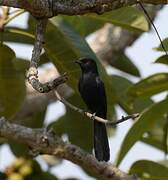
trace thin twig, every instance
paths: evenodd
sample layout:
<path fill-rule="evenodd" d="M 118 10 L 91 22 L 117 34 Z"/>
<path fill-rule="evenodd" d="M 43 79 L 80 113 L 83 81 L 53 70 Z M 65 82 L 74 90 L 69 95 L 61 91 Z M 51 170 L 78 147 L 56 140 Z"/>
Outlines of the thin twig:
<path fill-rule="evenodd" d="M 64 104 L 66 106 L 67 106 L 73 110 L 85 115 L 91 119 L 94 120 L 98 121 L 105 124 L 109 124 L 113 126 L 115 126 L 115 125 L 123 122 L 128 120 L 129 119 L 134 119 L 138 118 L 140 114 L 138 113 L 126 116 L 127 117 L 122 116 L 122 118 L 114 122 L 115 121 L 109 121 L 111 120 L 104 119 L 93 114 L 85 111 L 73 105 L 67 101 L 62 97 L 59 94 L 56 90 L 54 91 L 56 96 L 58 100 Z"/>
<path fill-rule="evenodd" d="M 163 43 L 159 33 L 154 23 L 153 22 L 153 21 L 144 7 L 141 1 L 142 0 L 137 0 L 137 1 L 142 9 L 149 20 L 153 27 L 158 37 L 161 44 L 162 48 L 167 56 L 168 56 L 167 50 L 166 49 Z"/>
<path fill-rule="evenodd" d="M 19 10 L 15 12 L 15 14 L 10 17 L 9 17 L 5 20 L 4 25 L 6 25 L 14 19 L 25 12 L 25 10 Z M 10 13 L 10 15 L 11 15 L 11 14 Z"/>

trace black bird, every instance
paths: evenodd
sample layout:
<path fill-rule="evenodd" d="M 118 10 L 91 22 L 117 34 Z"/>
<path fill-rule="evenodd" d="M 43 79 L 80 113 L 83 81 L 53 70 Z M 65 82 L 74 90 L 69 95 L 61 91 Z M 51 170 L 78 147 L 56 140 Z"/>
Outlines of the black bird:
<path fill-rule="evenodd" d="M 80 94 L 87 106 L 90 112 L 95 114 L 100 117 L 106 119 L 107 109 L 106 95 L 105 92 L 104 84 L 100 79 L 96 63 L 93 59 L 89 58 L 84 58 L 77 61 L 75 62 L 79 64 L 82 71 L 82 74 L 80 78 L 78 86 Z M 100 161 L 108 161 L 110 157 L 110 153 L 108 140 L 106 128 L 104 124 L 95 120 L 94 121 L 94 149 L 96 158 Z"/>

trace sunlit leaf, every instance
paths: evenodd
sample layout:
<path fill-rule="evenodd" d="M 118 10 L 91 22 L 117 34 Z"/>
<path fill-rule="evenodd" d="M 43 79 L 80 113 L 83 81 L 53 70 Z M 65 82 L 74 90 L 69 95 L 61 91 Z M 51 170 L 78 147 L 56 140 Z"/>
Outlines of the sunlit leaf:
<path fill-rule="evenodd" d="M 168 52 L 168 38 L 167 38 L 162 41 L 162 42 L 164 46 L 164 47 Z M 159 47 L 155 48 L 155 50 L 160 51 L 164 51 L 164 50 L 161 44 L 160 43 Z"/>
<path fill-rule="evenodd" d="M 127 95 L 127 91 L 133 84 L 133 82 L 132 82 L 126 78 L 121 76 L 113 75 L 111 77 L 111 85 L 115 94 L 115 99 L 116 103 L 120 105 L 122 109 L 126 111 L 129 114 L 135 113 L 139 113 L 145 109 L 145 108 L 150 106 L 153 102 L 150 98 L 142 99 L 133 99 L 128 93 Z"/>
<path fill-rule="evenodd" d="M 141 141 L 154 147 L 162 151 L 164 151 L 163 141 L 162 143 L 163 140 L 163 137 L 158 137 L 157 139 L 157 137 L 153 135 L 150 135 L 146 137 L 142 137 L 141 140 Z"/>
<path fill-rule="evenodd" d="M 141 139 L 141 141 L 142 141 L 157 148 L 165 153 L 165 155 L 167 154 L 168 146 L 168 134 L 167 136 L 168 130 L 168 122 L 166 114 L 162 119 L 161 121 L 158 121 L 152 129 L 146 133 L 145 134 Z"/>
<path fill-rule="evenodd" d="M 149 28 L 148 23 L 143 13 L 136 8 L 132 7 L 125 7 L 105 13 L 101 15 L 93 14 L 88 14 L 81 16 L 61 16 L 64 20 L 72 25 L 80 34 L 80 35 L 85 36 L 90 34 L 102 27 L 105 23 L 111 23 L 115 25 L 120 26 L 129 30 L 140 32 L 148 31 Z"/>
<path fill-rule="evenodd" d="M 2 36 L 4 41 L 11 42 L 19 43 L 28 44 L 33 44 L 35 39 L 34 40 L 34 35 L 28 32 L 27 31 L 27 30 L 19 28 L 13 27 L 6 27 L 3 32 L 1 31 L 0 30 L 0 35 Z"/>
<path fill-rule="evenodd" d="M 155 62 L 155 63 L 159 63 L 163 64 L 168 65 L 168 55 L 166 55 L 159 57 Z"/>
<path fill-rule="evenodd" d="M 144 133 L 150 131 L 155 125 L 158 121 L 162 120 L 165 113 L 167 113 L 168 105 L 168 99 L 166 99 L 162 101 L 151 106 L 145 110 L 144 111 L 138 119 L 133 125 L 128 132 L 125 138 L 124 139 L 120 149 L 119 155 L 117 159 L 117 164 L 119 165 L 127 153 L 136 142 L 141 138 Z"/>
<path fill-rule="evenodd" d="M 133 7 L 131 7 L 127 6 L 129 7 L 124 7 L 101 15 L 90 14 L 89 17 L 95 19 L 95 20 L 99 20 L 104 22 L 108 22 L 126 29 L 135 31 L 140 32 L 148 31 L 149 27 L 148 23 L 143 13 L 137 9 Z"/>
<path fill-rule="evenodd" d="M 167 177 L 168 179 L 168 168 L 165 166 L 156 162 L 147 160 L 141 160 L 136 162 L 131 166 L 130 171 L 131 174 L 136 174 L 140 176 L 141 177 L 145 176 L 144 175 L 150 178 L 151 176 L 157 178 L 162 177 L 166 178 Z"/>
<path fill-rule="evenodd" d="M 160 165 L 161 163 L 162 165 L 167 167 L 168 169 L 168 160 L 166 159 L 159 161 Z"/>
<path fill-rule="evenodd" d="M 144 79 L 139 82 L 131 87 L 128 91 L 128 95 L 129 94 L 136 97 L 146 97 L 151 96 L 158 93 L 168 90 L 168 73 L 157 73 L 159 74 L 155 74 Z"/>

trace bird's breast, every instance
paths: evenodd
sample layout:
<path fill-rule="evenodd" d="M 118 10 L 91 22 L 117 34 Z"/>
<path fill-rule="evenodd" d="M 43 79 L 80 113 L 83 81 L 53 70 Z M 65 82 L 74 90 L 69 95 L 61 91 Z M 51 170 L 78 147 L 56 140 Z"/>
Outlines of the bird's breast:
<path fill-rule="evenodd" d="M 90 110 L 94 112 L 98 109 L 96 108 L 98 104 L 100 104 L 99 100 L 100 100 L 99 96 L 100 96 L 97 85 L 96 81 L 96 77 L 92 75 L 87 75 L 85 76 L 86 75 L 82 76 L 79 82 L 79 89 L 82 97 L 89 109 Z"/>

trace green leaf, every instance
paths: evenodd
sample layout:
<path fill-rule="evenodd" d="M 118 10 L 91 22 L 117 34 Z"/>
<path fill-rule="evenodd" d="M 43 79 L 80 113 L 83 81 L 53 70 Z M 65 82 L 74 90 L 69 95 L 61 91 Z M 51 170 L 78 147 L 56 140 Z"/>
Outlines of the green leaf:
<path fill-rule="evenodd" d="M 4 31 L 2 31 L 4 32 L 0 31 L 0 36 L 2 36 L 4 41 L 11 42 L 19 43 L 28 44 L 33 44 L 35 39 L 34 40 L 34 35 L 30 33 L 24 29 L 22 29 L 14 27 L 6 27 Z"/>
<path fill-rule="evenodd" d="M 149 131 L 150 130 L 154 127 L 156 123 L 163 119 L 163 116 L 166 112 L 167 114 L 168 104 L 168 99 L 166 99 L 162 101 L 151 106 L 145 110 L 144 111 L 139 118 L 133 125 L 128 132 L 122 143 L 121 147 L 117 161 L 117 165 L 119 165 L 127 153 L 134 144 L 141 138 L 144 133 Z"/>
<path fill-rule="evenodd" d="M 98 19 L 91 18 L 87 15 L 82 16 L 76 15 L 78 16 L 61 16 L 61 17 L 64 20 L 72 26 L 73 26 L 73 27 L 80 35 L 85 37 L 90 34 L 94 32 L 103 26 L 105 22 L 97 20 Z M 60 18 L 60 15 L 59 17 L 56 18 Z"/>
<path fill-rule="evenodd" d="M 149 137 L 147 134 L 147 137 L 143 137 L 142 136 L 141 141 L 154 147 L 155 148 L 156 148 L 162 151 L 165 151 L 164 148 L 162 140 L 162 137 L 158 137 L 158 138 L 154 135 L 153 134 L 151 135 L 150 133 Z"/>
<path fill-rule="evenodd" d="M 138 32 L 142 32 L 147 31 L 149 30 L 149 26 L 147 21 L 145 17 L 143 12 L 133 7 L 127 6 L 129 7 L 125 7 L 109 12 L 102 15 L 98 15 L 92 14 L 88 15 L 89 17 L 99 21 L 111 23 L 115 25 L 120 26 L 123 28 L 133 31 Z"/>
<path fill-rule="evenodd" d="M 159 163 L 168 168 L 168 160 L 166 159 L 159 161 Z"/>
<path fill-rule="evenodd" d="M 156 178 L 158 177 L 162 177 L 166 178 L 167 177 L 168 179 L 168 168 L 165 166 L 156 162 L 151 161 L 147 160 L 142 160 L 135 162 L 131 167 L 129 172 L 132 174 L 136 174 L 140 176 L 141 177 L 145 176 L 149 177 L 152 176 Z"/>
<path fill-rule="evenodd" d="M 108 98 L 108 107 L 113 106 L 113 97 L 112 99 L 113 94 L 110 87 L 109 82 L 110 84 L 109 77 L 98 59 L 85 40 L 85 39 L 80 36 L 73 28 L 63 21 L 61 20 L 56 22 L 54 17 L 51 22 L 48 25 L 46 36 L 46 40 L 45 49 L 46 53 L 48 56 L 52 61 L 61 73 L 67 72 L 69 78 L 67 82 L 78 94 L 78 88 L 77 90 L 79 78 L 81 72 L 80 71 L 80 67 L 73 62 L 81 57 L 88 57 L 92 58 L 96 61 L 101 77 L 104 81 Z"/>
<path fill-rule="evenodd" d="M 145 132 L 145 136 L 142 137 L 141 140 L 142 141 L 157 148 L 162 151 L 166 154 L 167 154 L 168 144 L 167 140 L 168 126 L 168 121 L 166 115 L 165 115 L 160 122 L 159 120 L 152 129 L 146 133 Z"/>
<path fill-rule="evenodd" d="M 159 74 L 155 74 L 144 79 L 139 82 L 131 87 L 128 91 L 128 95 L 129 94 L 135 97 L 148 97 L 164 91 L 168 90 L 168 73 L 157 73 Z"/>
<path fill-rule="evenodd" d="M 162 41 L 162 42 L 167 52 L 168 50 L 168 38 L 167 38 Z M 159 46 L 160 47 L 154 48 L 155 50 L 164 52 L 164 48 L 163 50 L 161 43 Z"/>
<path fill-rule="evenodd" d="M 167 177 L 142 177 L 141 180 L 167 180 Z"/>
<path fill-rule="evenodd" d="M 130 59 L 125 55 L 122 54 L 115 58 L 117 60 L 112 61 L 111 65 L 116 68 L 122 71 L 137 77 L 140 77 L 140 73 L 138 69 Z"/>
<path fill-rule="evenodd" d="M 133 85 L 133 82 L 132 82 L 126 78 L 121 76 L 113 75 L 111 77 L 111 84 L 113 91 L 114 93 L 115 91 L 115 102 L 120 105 L 123 110 L 124 110 L 129 114 L 135 113 L 139 113 L 147 107 L 148 107 L 154 102 L 150 99 L 148 98 L 141 100 L 143 99 L 134 99 L 130 96 L 127 94 L 127 90 Z"/>
<path fill-rule="evenodd" d="M 22 104 L 24 100 L 26 88 L 25 90 L 25 82 L 23 73 L 15 67 L 14 63 L 16 60 L 15 54 L 8 46 L 4 45 L 3 45 L 1 46 L 0 47 L 0 116 L 4 116 L 8 119 L 15 115 L 16 112 L 18 111 Z"/>
<path fill-rule="evenodd" d="M 47 28 L 45 49 L 47 54 L 49 57 L 53 62 L 61 73 L 66 72 L 67 72 L 70 77 L 68 83 L 73 87 L 77 87 L 78 79 L 80 74 L 80 70 L 78 66 L 74 63 L 74 61 L 81 57 L 83 57 L 87 56 L 94 58 L 92 59 L 97 59 L 95 55 L 90 48 L 84 39 L 79 35 L 69 26 L 64 22 L 63 21 L 57 22 L 59 21 L 55 21 L 55 18 L 53 18 L 51 23 L 48 24 L 48 28 Z"/>
<path fill-rule="evenodd" d="M 129 30 L 140 32 L 148 31 L 149 28 L 148 23 L 143 13 L 137 9 L 133 7 L 125 7 L 106 13 L 105 13 L 102 15 L 93 14 L 89 14 L 81 16 L 60 16 L 56 18 L 62 18 L 67 22 L 73 26 L 80 35 L 85 36 L 86 36 L 94 32 L 100 28 L 106 23 L 111 23 L 115 25 L 120 26 Z"/>
<path fill-rule="evenodd" d="M 16 58 L 14 62 L 13 60 L 13 64 L 16 70 L 21 71 L 19 72 L 23 73 L 24 77 L 25 75 L 25 74 L 30 65 L 30 61 L 25 59 L 20 58 Z"/>
<path fill-rule="evenodd" d="M 163 64 L 168 65 L 168 55 L 166 55 L 159 57 L 155 62 L 155 63 L 159 63 Z"/>

